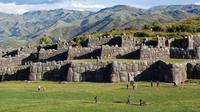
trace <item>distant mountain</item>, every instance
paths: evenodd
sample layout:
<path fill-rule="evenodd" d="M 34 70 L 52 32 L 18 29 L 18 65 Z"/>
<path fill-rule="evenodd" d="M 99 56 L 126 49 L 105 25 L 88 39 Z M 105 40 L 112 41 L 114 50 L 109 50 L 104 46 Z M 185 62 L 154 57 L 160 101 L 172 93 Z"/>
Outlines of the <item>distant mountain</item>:
<path fill-rule="evenodd" d="M 11 37 L 19 37 L 29 39 L 35 38 L 38 39 L 45 34 L 51 37 L 52 39 L 57 40 L 59 37 L 64 38 L 70 38 L 81 34 L 88 33 L 96 31 L 100 32 L 109 31 L 114 28 L 119 28 L 134 27 L 139 28 L 146 24 L 151 24 L 156 21 L 161 23 L 170 22 L 177 20 L 185 19 L 190 17 L 195 16 L 200 14 L 200 5 L 180 5 L 160 6 L 154 7 L 147 10 L 123 5 L 118 5 L 113 7 L 103 9 L 97 12 L 80 11 L 76 11 L 60 9 L 47 11 L 40 11 L 28 12 L 22 15 L 12 15 L 0 13 L 0 38 Z"/>
<path fill-rule="evenodd" d="M 7 37 L 22 37 L 31 38 L 35 37 L 38 33 L 47 29 L 52 26 L 55 26 L 59 21 L 63 21 L 64 23 L 69 24 L 73 23 L 73 26 L 75 21 L 79 21 L 85 17 L 91 14 L 91 12 L 85 11 L 75 11 L 71 10 L 57 9 L 58 10 L 42 11 L 38 11 L 28 12 L 22 15 L 12 15 L 0 13 L 0 38 Z"/>
<path fill-rule="evenodd" d="M 147 10 L 124 5 L 119 5 L 112 7 L 103 9 L 86 17 L 81 20 L 79 24 L 74 25 L 76 26 L 70 27 L 70 26 L 62 28 L 55 28 L 54 26 L 54 31 L 52 32 L 50 31 L 44 32 L 40 35 L 42 35 L 46 34 L 52 37 L 57 37 L 54 35 L 52 35 L 52 33 L 56 34 L 56 31 L 58 34 L 62 34 L 62 36 L 58 35 L 61 37 L 65 38 L 69 38 L 73 36 L 80 35 L 85 33 L 98 32 L 102 32 L 109 31 L 114 28 L 124 28 L 131 27 L 140 28 L 144 25 L 147 24 L 151 24 L 154 22 L 161 22 L 159 23 L 172 22 L 178 20 L 185 19 L 190 17 L 195 16 L 200 14 L 200 6 L 196 5 L 179 5 L 163 6 L 159 6 L 151 8 Z M 72 33 L 70 34 L 66 32 L 69 31 L 69 28 Z"/>

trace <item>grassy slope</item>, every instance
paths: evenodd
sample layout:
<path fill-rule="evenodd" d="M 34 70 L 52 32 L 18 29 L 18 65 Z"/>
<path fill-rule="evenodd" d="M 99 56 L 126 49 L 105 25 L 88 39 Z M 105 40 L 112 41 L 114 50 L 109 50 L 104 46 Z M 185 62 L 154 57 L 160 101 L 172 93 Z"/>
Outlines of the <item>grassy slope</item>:
<path fill-rule="evenodd" d="M 173 23 L 172 24 L 180 25 L 185 24 L 186 25 L 190 25 L 198 27 L 200 26 L 200 16 L 194 16 L 196 17 L 192 17 L 188 19 L 184 19 Z"/>
<path fill-rule="evenodd" d="M 157 37 L 157 35 L 162 36 L 169 37 L 178 38 L 183 37 L 189 35 L 196 34 L 200 34 L 198 33 L 182 32 L 170 32 L 172 33 L 166 32 L 155 32 L 148 30 L 143 30 L 139 29 L 139 30 L 133 28 L 133 29 L 128 30 L 118 29 L 113 30 L 109 32 L 97 33 L 92 33 L 93 37 L 101 37 L 101 35 L 109 34 L 116 35 L 120 35 L 124 34 L 124 33 L 128 35 L 132 35 L 137 32 L 146 32 L 151 37 Z M 169 23 L 163 23 L 162 26 L 164 28 L 168 26 L 175 25 L 189 25 L 199 28 L 200 24 L 200 16 L 194 16 L 196 17 L 187 18 L 189 19 L 184 19 L 182 20 Z M 87 34 L 85 35 L 81 35 L 77 37 L 73 37 L 76 38 L 77 38 L 77 40 L 81 39 L 82 37 L 82 40 L 86 39 L 88 37 Z"/>
<path fill-rule="evenodd" d="M 126 90 L 126 84 L 118 84 L 96 83 L 77 83 L 59 84 L 55 82 L 40 82 L 36 83 L 14 82 L 4 82 L 0 83 L 0 112 L 112 112 L 162 112 L 200 112 L 200 96 L 199 98 L 200 90 L 200 84 L 198 80 L 197 83 L 188 83 L 183 86 L 179 87 L 174 87 L 170 84 L 162 83 L 160 87 L 149 87 L 151 83 L 141 82 L 137 83 L 138 87 L 134 92 L 132 89 Z M 138 106 L 137 103 L 139 98 L 141 98 L 148 102 L 151 105 L 142 106 Z M 127 105 L 125 102 L 128 95 L 132 96 L 133 105 Z M 42 92 L 37 92 L 36 89 L 38 85 L 46 86 L 46 91 Z M 95 95 L 99 96 L 99 103 L 94 105 L 93 100 Z"/>
<path fill-rule="evenodd" d="M 27 42 L 26 40 L 20 40 L 13 38 L 8 37 L 8 38 L 1 40 L 0 41 L 0 48 L 16 48 L 26 46 Z"/>

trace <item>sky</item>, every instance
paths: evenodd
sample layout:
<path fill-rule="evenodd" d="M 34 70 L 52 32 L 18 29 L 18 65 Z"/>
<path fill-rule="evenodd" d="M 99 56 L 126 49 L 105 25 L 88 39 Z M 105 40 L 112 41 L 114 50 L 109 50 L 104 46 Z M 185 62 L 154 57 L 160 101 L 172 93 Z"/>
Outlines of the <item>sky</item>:
<path fill-rule="evenodd" d="M 146 9 L 150 8 L 154 6 L 163 5 L 180 5 L 193 4 L 200 5 L 200 0 L 0 0 L 0 12 L 2 12 L 12 14 L 22 14 L 29 11 L 42 10 L 50 10 L 64 8 L 64 9 L 77 10 L 83 11 L 86 10 L 93 11 L 97 11 L 104 8 L 109 7 L 116 5 L 128 5 L 140 8 L 144 8 Z"/>

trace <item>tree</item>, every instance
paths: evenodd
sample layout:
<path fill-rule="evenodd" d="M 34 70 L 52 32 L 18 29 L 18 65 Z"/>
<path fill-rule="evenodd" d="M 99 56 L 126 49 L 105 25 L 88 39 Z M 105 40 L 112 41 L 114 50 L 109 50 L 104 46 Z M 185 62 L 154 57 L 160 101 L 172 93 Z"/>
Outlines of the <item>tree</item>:
<path fill-rule="evenodd" d="M 40 40 L 40 44 L 43 44 L 48 45 L 53 43 L 53 41 L 46 35 L 44 35 Z"/>

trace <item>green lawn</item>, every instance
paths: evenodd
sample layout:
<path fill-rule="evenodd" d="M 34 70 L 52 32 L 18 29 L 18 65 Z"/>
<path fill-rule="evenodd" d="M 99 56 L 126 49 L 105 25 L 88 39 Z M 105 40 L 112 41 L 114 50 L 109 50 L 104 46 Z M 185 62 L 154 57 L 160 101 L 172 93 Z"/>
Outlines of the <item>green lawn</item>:
<path fill-rule="evenodd" d="M 142 60 L 138 59 L 102 59 L 104 60 L 100 60 L 104 62 L 113 61 L 119 62 L 130 63 L 143 61 L 145 60 L 140 59 Z M 192 60 L 190 59 L 179 59 L 171 58 L 167 58 L 165 59 L 160 59 L 163 61 L 167 63 L 173 63 L 171 64 L 176 63 L 182 63 L 187 62 Z M 97 59 L 79 59 L 77 60 L 73 60 L 74 63 L 87 63 L 85 62 L 90 63 L 96 63 L 97 61 Z"/>
<path fill-rule="evenodd" d="M 200 112 L 200 81 L 196 80 L 195 81 L 191 81 L 181 86 L 177 87 L 173 87 L 172 84 L 161 83 L 161 87 L 150 87 L 150 82 L 137 82 L 137 89 L 133 91 L 132 89 L 126 89 L 126 84 L 94 83 L 70 83 L 60 84 L 57 82 L 36 82 L 32 83 L 22 82 L 0 82 L 0 112 Z M 141 106 L 138 105 L 138 100 L 141 98 L 146 101 L 149 105 Z M 132 106 L 125 103 L 128 95 L 131 95 L 132 99 Z M 37 92 L 37 86 L 39 85 L 43 86 L 47 89 L 45 91 Z M 94 98 L 96 95 L 100 98 L 98 104 L 94 104 Z"/>

